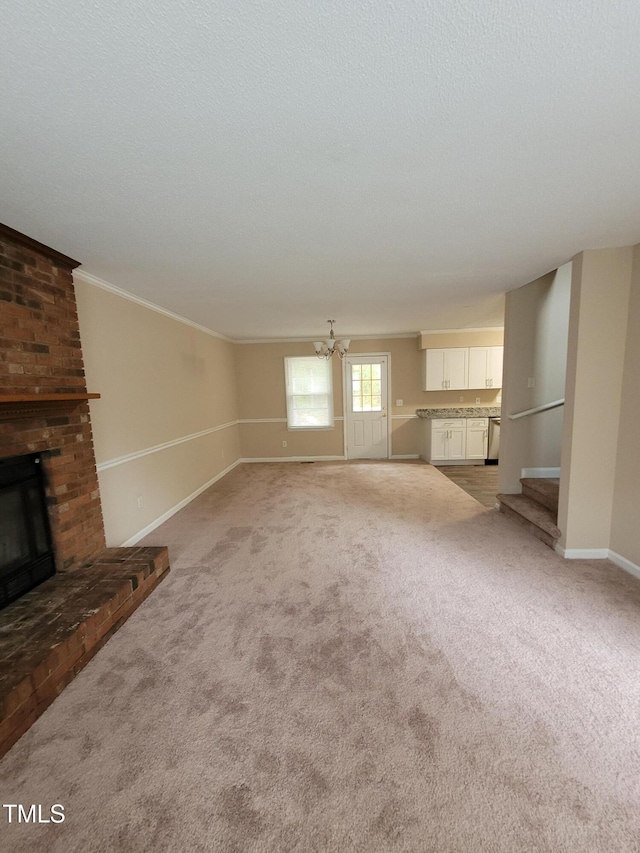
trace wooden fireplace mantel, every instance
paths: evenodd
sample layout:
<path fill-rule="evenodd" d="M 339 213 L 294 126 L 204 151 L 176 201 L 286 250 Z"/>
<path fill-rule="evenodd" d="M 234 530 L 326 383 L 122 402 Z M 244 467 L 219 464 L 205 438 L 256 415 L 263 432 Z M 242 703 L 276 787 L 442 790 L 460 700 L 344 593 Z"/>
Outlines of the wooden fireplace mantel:
<path fill-rule="evenodd" d="M 18 394 L 0 395 L 0 420 L 15 420 L 39 416 L 45 414 L 69 411 L 81 403 L 94 399 L 100 399 L 100 393 L 54 393 L 52 394 Z"/>

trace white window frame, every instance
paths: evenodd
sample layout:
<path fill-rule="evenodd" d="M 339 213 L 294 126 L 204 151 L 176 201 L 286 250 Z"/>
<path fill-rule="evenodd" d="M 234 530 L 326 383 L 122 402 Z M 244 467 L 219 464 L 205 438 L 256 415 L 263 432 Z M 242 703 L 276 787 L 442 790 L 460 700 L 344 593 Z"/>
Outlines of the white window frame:
<path fill-rule="evenodd" d="M 284 360 L 287 419 L 287 427 L 289 431 L 310 430 L 329 430 L 334 428 L 333 383 L 333 373 L 331 360 L 321 359 L 315 356 L 285 356 Z M 307 395 L 295 395 L 290 387 L 290 363 L 304 361 L 316 363 L 318 368 L 326 370 L 328 394 L 322 393 L 317 396 L 328 396 L 327 413 L 327 423 L 320 425 L 297 425 L 293 423 L 295 410 L 293 398 L 297 396 L 311 396 Z"/>

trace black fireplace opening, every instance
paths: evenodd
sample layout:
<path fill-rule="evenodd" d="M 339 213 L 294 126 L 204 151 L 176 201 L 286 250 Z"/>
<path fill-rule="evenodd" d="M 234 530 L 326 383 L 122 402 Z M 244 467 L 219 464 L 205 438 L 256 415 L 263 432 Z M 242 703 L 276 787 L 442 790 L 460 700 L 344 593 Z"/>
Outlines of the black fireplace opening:
<path fill-rule="evenodd" d="M 44 484 L 43 466 L 40 455 L 36 454 L 0 460 L 0 608 L 4 607 L 55 573 L 55 564 Z"/>

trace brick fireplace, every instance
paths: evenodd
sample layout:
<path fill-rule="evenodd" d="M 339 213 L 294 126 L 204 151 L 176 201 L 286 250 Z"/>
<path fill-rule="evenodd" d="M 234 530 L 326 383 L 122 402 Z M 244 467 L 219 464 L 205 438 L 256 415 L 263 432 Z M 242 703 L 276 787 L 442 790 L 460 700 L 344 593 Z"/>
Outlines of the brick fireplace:
<path fill-rule="evenodd" d="M 105 546 L 105 540 L 88 403 L 87 399 L 65 400 L 55 395 L 87 394 L 72 273 L 78 262 L 3 228 L 0 232 L 0 402 L 0 459 L 41 452 L 47 484 L 47 501 L 57 570 L 73 568 L 95 557 Z M 37 399 L 19 401 L 20 396 Z"/>
<path fill-rule="evenodd" d="M 46 502 L 56 573 L 0 612 L 0 756 L 6 752 L 149 593 L 168 570 L 167 548 L 106 548 L 88 400 L 100 394 L 87 392 L 72 274 L 78 262 L 0 224 L 0 460 L 31 456 L 42 466 Z"/>

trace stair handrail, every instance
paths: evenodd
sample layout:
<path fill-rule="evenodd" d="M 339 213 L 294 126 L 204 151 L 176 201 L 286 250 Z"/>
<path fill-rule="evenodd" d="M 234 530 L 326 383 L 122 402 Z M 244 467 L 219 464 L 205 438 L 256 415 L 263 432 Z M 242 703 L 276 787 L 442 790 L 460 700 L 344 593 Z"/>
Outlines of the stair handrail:
<path fill-rule="evenodd" d="M 508 419 L 514 420 L 529 416 L 537 413 L 555 408 L 564 405 L 565 399 L 564 398 L 551 402 L 526 410 L 516 413 L 508 415 Z"/>

